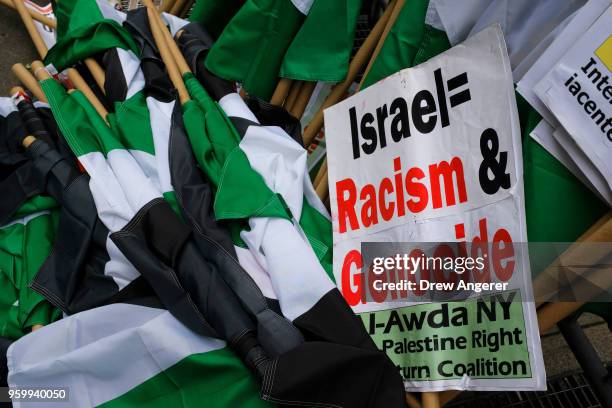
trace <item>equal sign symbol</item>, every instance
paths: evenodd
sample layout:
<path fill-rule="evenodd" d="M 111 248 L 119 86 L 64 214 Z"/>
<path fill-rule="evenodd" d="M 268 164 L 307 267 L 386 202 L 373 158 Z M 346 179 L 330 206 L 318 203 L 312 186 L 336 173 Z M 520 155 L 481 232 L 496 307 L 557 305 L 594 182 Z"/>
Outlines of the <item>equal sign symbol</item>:
<path fill-rule="evenodd" d="M 468 81 L 467 73 L 465 72 L 452 78 L 447 81 L 447 87 L 449 92 L 449 96 L 450 106 L 453 107 L 468 101 L 472 98 L 471 97 L 469 88 L 461 91 L 457 93 L 451 95 L 452 91 L 465 85 L 467 85 Z"/>

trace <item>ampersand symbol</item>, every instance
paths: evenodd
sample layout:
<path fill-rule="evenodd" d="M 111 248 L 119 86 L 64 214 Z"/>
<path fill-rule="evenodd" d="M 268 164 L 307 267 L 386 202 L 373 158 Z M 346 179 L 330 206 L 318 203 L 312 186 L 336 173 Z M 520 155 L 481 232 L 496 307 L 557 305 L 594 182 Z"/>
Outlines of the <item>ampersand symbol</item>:
<path fill-rule="evenodd" d="M 495 194 L 500 188 L 508 189 L 511 185 L 510 174 L 506 173 L 506 169 L 508 154 L 507 152 L 499 152 L 499 144 L 498 135 L 494 129 L 488 128 L 482 133 L 480 141 L 480 148 L 483 159 L 479 169 L 479 180 L 482 190 L 489 195 Z M 494 177 L 489 179 L 489 169 Z M 497 159 L 498 152 L 499 154 L 499 162 Z"/>

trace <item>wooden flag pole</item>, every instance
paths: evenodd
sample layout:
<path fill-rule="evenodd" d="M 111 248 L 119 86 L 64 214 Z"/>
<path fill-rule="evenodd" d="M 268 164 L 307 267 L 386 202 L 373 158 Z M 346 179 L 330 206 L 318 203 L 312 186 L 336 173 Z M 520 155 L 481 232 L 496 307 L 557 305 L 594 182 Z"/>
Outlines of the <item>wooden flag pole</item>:
<path fill-rule="evenodd" d="M 105 86 L 104 88 L 105 80 L 105 73 L 103 69 L 95 59 L 91 58 L 87 58 L 83 61 L 91 74 L 99 88 L 106 95 Z"/>
<path fill-rule="evenodd" d="M 184 6 L 185 6 L 186 0 L 176 0 L 170 9 L 170 14 L 177 15 L 181 12 Z"/>
<path fill-rule="evenodd" d="M 34 76 L 27 69 L 23 64 L 17 63 L 12 66 L 11 70 L 13 73 L 21 82 L 26 88 L 30 90 L 35 97 L 42 102 L 47 103 L 47 99 L 38 82 Z"/>
<path fill-rule="evenodd" d="M 281 106 L 286 98 L 293 82 L 293 80 L 286 78 L 281 78 L 278 83 L 272 96 L 270 102 L 272 105 Z"/>
<path fill-rule="evenodd" d="M 69 79 L 75 87 L 77 89 L 82 92 L 92 105 L 101 117 L 106 121 L 106 117 L 108 113 L 106 109 L 96 96 L 92 90 L 75 68 L 67 68 L 67 75 Z"/>
<path fill-rule="evenodd" d="M 321 181 L 323 175 L 328 173 L 327 172 L 328 164 L 327 160 L 324 160 L 321 166 L 318 171 L 314 180 L 313 183 L 315 186 L 318 185 Z"/>
<path fill-rule="evenodd" d="M 47 53 L 47 49 L 46 45 L 37 30 L 34 24 L 32 17 L 28 12 L 26 7 L 22 0 L 12 0 L 15 9 L 18 13 L 37 51 L 43 59 Z"/>
<path fill-rule="evenodd" d="M 373 50 L 380 38 L 390 16 L 397 3 L 397 0 L 393 0 L 389 5 L 357 52 L 350 64 L 346 78 L 341 82 L 335 85 L 319 110 L 315 115 L 305 130 L 303 135 L 304 145 L 308 146 L 319 132 L 323 125 L 323 110 L 332 105 L 340 101 L 354 81 L 360 71 L 367 62 Z"/>
<path fill-rule="evenodd" d="M 18 86 L 13 86 L 9 91 L 9 96 L 13 96 L 16 94 L 22 94 L 27 95 L 25 91 L 22 87 Z"/>
<path fill-rule="evenodd" d="M 287 111 L 291 111 L 300 92 L 302 87 L 303 81 L 296 80 L 298 81 L 294 81 L 290 91 L 287 97 L 283 106 Z"/>
<path fill-rule="evenodd" d="M 422 394 L 422 404 L 423 408 L 439 408 L 440 406 L 440 402 L 439 393 L 435 392 L 425 392 L 423 393 Z"/>
<path fill-rule="evenodd" d="M 98 113 L 105 121 L 108 113 L 106 109 L 99 100 L 75 68 L 68 68 L 67 73 L 68 77 L 77 90 L 82 92 Z M 52 78 L 41 61 L 38 60 L 31 63 L 31 69 L 33 74 L 39 81 L 43 81 Z"/>
<path fill-rule="evenodd" d="M 190 100 L 189 94 L 183 81 L 177 65 L 173 57 L 166 41 L 158 20 L 156 16 L 157 11 L 154 8 L 147 5 L 147 11 L 150 25 L 154 38 L 156 44 L 159 50 L 162 59 L 167 68 L 169 76 L 179 95 L 179 99 L 182 105 Z M 149 0 L 144 4 L 149 3 L 152 7 L 152 4 Z"/>
<path fill-rule="evenodd" d="M 316 85 L 316 81 L 305 81 L 299 94 L 290 112 L 293 116 L 299 119 L 303 116 L 306 107 L 312 95 Z"/>
<path fill-rule="evenodd" d="M 612 275 L 609 267 L 595 267 L 591 273 L 585 276 L 586 281 L 582 281 L 575 284 L 571 291 L 579 297 L 579 301 L 563 302 L 555 302 L 549 303 L 538 309 L 538 321 L 540 333 L 543 334 L 563 319 L 580 308 L 585 303 L 587 298 L 592 299 L 611 286 L 612 286 Z M 603 223 L 599 222 L 595 224 L 597 226 L 593 231 L 589 230 L 584 235 L 588 235 L 588 239 L 582 242 L 608 242 L 612 241 L 612 218 L 610 212 L 602 218 Z M 575 262 L 571 261 L 573 257 L 582 258 L 582 254 L 578 253 L 576 246 L 572 245 L 559 258 L 565 257 L 564 264 L 575 264 L 583 266 L 591 262 L 588 260 L 580 259 Z M 593 263 L 593 265 L 604 257 L 597 256 Z"/>
<path fill-rule="evenodd" d="M 143 4 L 151 11 L 156 19 L 158 27 L 163 36 L 164 41 L 170 53 L 170 59 L 173 61 L 177 68 L 181 78 L 181 84 L 184 84 L 182 76 L 187 73 L 191 73 L 191 70 L 172 35 L 170 31 L 167 27 L 160 13 L 157 12 L 153 6 L 151 0 L 143 0 Z M 181 35 L 182 31 L 178 31 L 177 36 Z"/>
<path fill-rule="evenodd" d="M 409 393 L 405 393 L 405 399 L 406 403 L 409 408 L 422 408 L 422 406 L 420 402 L 414 395 Z"/>
<path fill-rule="evenodd" d="M 23 147 L 27 149 L 36 139 L 34 136 L 30 135 L 29 135 L 25 137 L 22 142 Z"/>
<path fill-rule="evenodd" d="M 160 12 L 169 12 L 170 8 L 171 9 L 175 2 L 175 0 L 164 0 L 160 8 L 159 9 Z"/>
<path fill-rule="evenodd" d="M 37 60 L 35 61 L 34 61 L 30 64 L 30 68 L 32 73 L 39 82 L 52 78 L 41 61 Z"/>
<path fill-rule="evenodd" d="M 316 193 L 318 197 L 322 200 L 324 200 L 327 195 L 327 194 L 329 187 L 329 183 L 328 174 L 327 170 L 325 170 L 321 178 L 320 182 L 315 188 Z"/>
<path fill-rule="evenodd" d="M 184 19 L 186 17 L 194 3 L 195 0 L 187 0 L 184 6 L 178 15 L 179 17 Z"/>
<path fill-rule="evenodd" d="M 167 45 L 171 55 L 176 64 L 181 76 L 187 73 L 191 73 L 191 70 L 188 64 L 179 48 L 162 18 L 161 15 L 157 15 L 158 19 L 158 23 L 163 34 L 166 44 Z M 179 35 L 183 32 L 180 32 L 176 35 Z"/>
<path fill-rule="evenodd" d="M 547 299 L 542 299 L 551 289 L 559 286 L 558 273 L 560 265 L 581 265 L 592 264 L 600 260 L 607 254 L 604 248 L 592 248 L 587 251 L 583 251 L 581 247 L 581 243 L 589 242 L 593 243 L 598 242 L 612 242 L 612 230 L 609 226 L 612 222 L 612 213 L 607 213 L 595 223 L 584 233 L 552 263 L 543 271 L 536 278 L 533 283 L 534 299 L 538 308 Z"/>
<path fill-rule="evenodd" d="M 44 59 L 48 51 L 47 47 L 34 24 L 32 15 L 28 11 L 22 0 L 12 0 L 14 7 L 17 11 L 31 38 L 41 58 Z M 93 58 L 86 58 L 84 62 L 90 71 L 97 85 L 104 93 L 105 72 Z M 56 24 L 50 27 L 55 28 Z"/>
<path fill-rule="evenodd" d="M 56 28 L 56 20 L 48 17 L 41 14 L 36 11 L 26 7 L 27 11 L 31 16 L 34 19 L 51 28 Z M 12 1 L 13 0 L 0 0 L 0 4 L 1 4 L 16 11 L 16 8 Z"/>

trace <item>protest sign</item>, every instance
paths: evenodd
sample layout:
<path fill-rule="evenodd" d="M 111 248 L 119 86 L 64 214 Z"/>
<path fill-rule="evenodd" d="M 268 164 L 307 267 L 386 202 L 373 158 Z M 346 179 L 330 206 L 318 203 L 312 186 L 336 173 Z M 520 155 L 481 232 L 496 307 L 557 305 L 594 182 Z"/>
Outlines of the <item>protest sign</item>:
<path fill-rule="evenodd" d="M 612 7 L 610 5 L 593 24 L 563 56 L 535 87 L 535 93 L 553 114 L 588 158 L 601 173 L 608 184 L 608 192 L 612 190 L 612 81 L 611 76 L 612 62 Z"/>
<path fill-rule="evenodd" d="M 334 275 L 343 295 L 359 316 L 377 345 L 386 352 L 404 377 L 406 389 L 418 391 L 452 389 L 489 390 L 534 390 L 546 387 L 534 304 L 527 301 L 532 299 L 528 258 L 513 253 L 516 243 L 527 242 L 524 214 L 520 134 L 511 69 L 502 33 L 498 25 L 493 25 L 422 65 L 397 72 L 340 103 L 325 110 L 325 117 L 334 243 Z M 391 286 L 391 269 L 375 273 L 362 255 L 363 245 L 381 243 L 455 243 L 444 247 L 447 251 L 466 252 L 483 264 L 459 276 L 422 266 L 407 272 L 407 279 L 426 281 L 429 275 L 438 283 L 503 283 L 504 290 L 473 295 L 464 302 L 430 302 L 431 288 Z"/>

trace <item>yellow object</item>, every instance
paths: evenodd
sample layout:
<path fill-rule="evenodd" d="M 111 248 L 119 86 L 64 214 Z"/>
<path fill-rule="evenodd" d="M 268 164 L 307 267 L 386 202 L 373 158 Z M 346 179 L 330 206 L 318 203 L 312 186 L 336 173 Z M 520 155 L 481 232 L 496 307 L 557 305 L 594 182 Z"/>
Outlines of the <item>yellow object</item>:
<path fill-rule="evenodd" d="M 595 50 L 595 54 L 602 62 L 608 69 L 608 70 L 612 72 L 612 36 L 610 36 Z"/>

